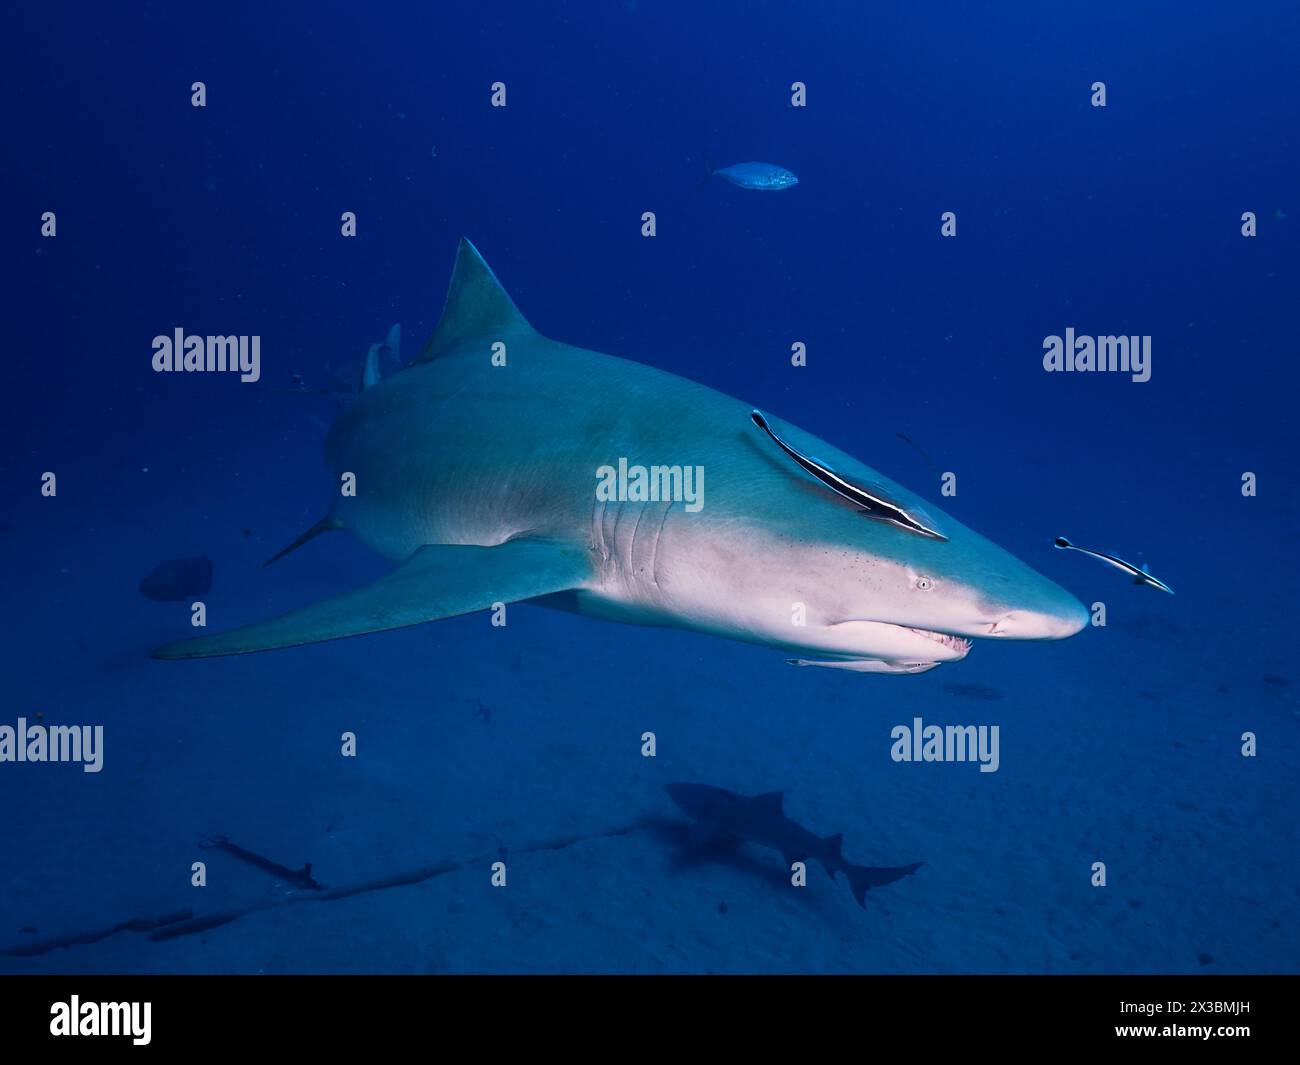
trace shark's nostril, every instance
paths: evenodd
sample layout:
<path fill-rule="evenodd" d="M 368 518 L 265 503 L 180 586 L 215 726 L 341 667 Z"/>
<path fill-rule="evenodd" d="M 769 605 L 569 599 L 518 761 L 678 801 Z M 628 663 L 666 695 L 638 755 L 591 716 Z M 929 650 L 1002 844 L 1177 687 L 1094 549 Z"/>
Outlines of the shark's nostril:
<path fill-rule="evenodd" d="M 987 626 L 985 636 L 999 638 L 1035 640 L 1042 639 L 1058 639 L 1077 633 L 1084 624 L 1075 616 L 1062 613 L 1049 613 L 1026 610 L 1015 610 L 1005 613 Z"/>
<path fill-rule="evenodd" d="M 1023 612 L 1012 610 L 1001 614 L 988 626 L 987 635 L 993 637 L 1015 637 L 1024 619 Z"/>

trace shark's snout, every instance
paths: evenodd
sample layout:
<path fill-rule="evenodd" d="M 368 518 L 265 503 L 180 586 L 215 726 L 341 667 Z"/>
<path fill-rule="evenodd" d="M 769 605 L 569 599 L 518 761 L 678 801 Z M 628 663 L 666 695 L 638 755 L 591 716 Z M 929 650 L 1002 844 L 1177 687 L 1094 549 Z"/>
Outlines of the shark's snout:
<path fill-rule="evenodd" d="M 1088 623 L 1089 615 L 1081 602 L 1073 601 L 1072 607 L 1050 612 L 1027 610 L 1012 610 L 993 622 L 983 635 L 988 637 L 1030 640 L 1062 639 L 1077 634 Z"/>
<path fill-rule="evenodd" d="M 1023 640 L 1054 640 L 1067 638 L 1081 631 L 1091 620 L 1085 605 L 1064 588 L 1017 559 L 1006 556 L 1002 564 L 972 586 L 976 593 L 973 603 L 982 622 L 961 634 L 979 638 Z"/>
<path fill-rule="evenodd" d="M 1068 636 L 1073 636 L 1088 623 L 1088 615 L 1080 602 L 1078 614 L 1041 614 L 1028 610 L 1013 610 L 1009 614 L 990 625 L 985 636 L 1000 636 L 1016 640 L 1064 640 Z"/>

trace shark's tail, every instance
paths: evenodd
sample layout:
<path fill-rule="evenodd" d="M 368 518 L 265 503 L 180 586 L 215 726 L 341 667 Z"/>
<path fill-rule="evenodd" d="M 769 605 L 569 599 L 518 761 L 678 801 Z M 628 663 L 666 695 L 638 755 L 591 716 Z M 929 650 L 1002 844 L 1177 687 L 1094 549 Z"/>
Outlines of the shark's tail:
<path fill-rule="evenodd" d="M 852 892 L 859 905 L 865 908 L 865 893 L 872 888 L 886 885 L 914 873 L 923 863 L 918 862 L 904 867 L 879 868 L 853 865 L 846 862 L 842 867 L 848 876 Z"/>
<path fill-rule="evenodd" d="M 715 170 L 707 154 L 701 154 L 706 167 L 706 173 L 703 179 L 701 180 L 697 191 L 702 191 L 705 186 L 714 174 Z"/>

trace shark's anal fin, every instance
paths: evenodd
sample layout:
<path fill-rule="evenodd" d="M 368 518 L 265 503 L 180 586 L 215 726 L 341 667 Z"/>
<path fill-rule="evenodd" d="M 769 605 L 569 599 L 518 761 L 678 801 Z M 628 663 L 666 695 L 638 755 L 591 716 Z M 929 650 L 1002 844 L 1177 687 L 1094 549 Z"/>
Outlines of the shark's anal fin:
<path fill-rule="evenodd" d="M 274 618 L 223 633 L 170 643 L 151 652 L 155 659 L 182 659 L 231 655 L 297 646 L 415 625 L 488 608 L 495 602 L 514 602 L 577 587 L 590 577 L 590 563 L 583 549 L 553 541 L 523 538 L 490 547 L 466 545 L 428 545 L 417 550 L 397 569 L 369 585 Z"/>
<path fill-rule="evenodd" d="M 536 333 L 522 315 L 475 247 L 467 239 L 461 238 L 451 280 L 443 310 L 436 329 L 413 363 L 425 363 L 463 341 L 480 338 L 489 343 L 522 334 L 532 335 Z"/>

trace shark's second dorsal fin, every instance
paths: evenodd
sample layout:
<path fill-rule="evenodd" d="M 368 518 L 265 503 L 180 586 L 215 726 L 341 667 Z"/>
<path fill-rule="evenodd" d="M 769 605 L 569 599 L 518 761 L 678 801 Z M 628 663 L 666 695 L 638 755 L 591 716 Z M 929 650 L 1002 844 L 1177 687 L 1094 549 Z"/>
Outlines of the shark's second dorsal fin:
<path fill-rule="evenodd" d="M 467 239 L 461 238 L 445 303 L 438 325 L 414 363 L 423 363 L 433 359 L 460 342 L 477 338 L 493 341 L 524 333 L 531 334 L 535 332 L 518 310 L 476 248 Z"/>
<path fill-rule="evenodd" d="M 379 344 L 372 344 L 368 350 L 367 356 L 363 366 L 358 391 L 363 391 L 375 385 L 380 379 L 381 373 L 379 363 Z"/>

